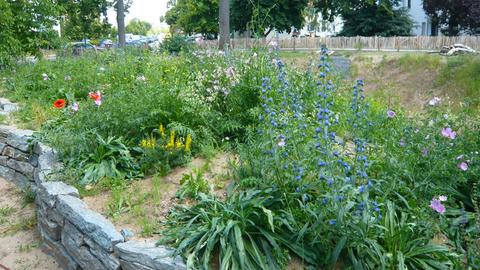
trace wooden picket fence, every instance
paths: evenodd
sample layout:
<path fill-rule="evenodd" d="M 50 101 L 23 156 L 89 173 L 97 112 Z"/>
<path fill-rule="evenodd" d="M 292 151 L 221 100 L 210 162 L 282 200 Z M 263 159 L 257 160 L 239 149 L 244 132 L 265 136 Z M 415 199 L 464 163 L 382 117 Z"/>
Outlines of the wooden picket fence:
<path fill-rule="evenodd" d="M 281 49 L 290 50 L 315 50 L 325 45 L 330 49 L 345 50 L 368 50 L 391 51 L 412 51 L 416 50 L 435 51 L 440 50 L 442 46 L 460 43 L 468 46 L 480 52 L 480 36 L 457 36 L 453 37 L 443 36 L 422 36 L 400 37 L 366 37 L 359 36 L 355 37 L 315 37 L 268 39 L 237 38 L 231 39 L 231 47 L 237 49 L 245 49 L 257 46 L 266 46 L 275 40 Z M 211 41 L 206 41 L 204 46 L 212 48 L 218 47 L 218 41 L 215 40 Z"/>

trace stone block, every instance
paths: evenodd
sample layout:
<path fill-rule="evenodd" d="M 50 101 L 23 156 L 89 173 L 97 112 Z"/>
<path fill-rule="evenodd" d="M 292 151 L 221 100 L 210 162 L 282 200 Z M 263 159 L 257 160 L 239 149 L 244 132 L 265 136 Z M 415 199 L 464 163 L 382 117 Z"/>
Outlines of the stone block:
<path fill-rule="evenodd" d="M 15 159 L 19 161 L 24 161 L 28 162 L 30 159 L 30 154 L 25 153 L 10 146 L 7 146 L 3 148 L 2 155 L 7 156 L 11 158 Z"/>
<path fill-rule="evenodd" d="M 28 178 L 33 180 L 34 178 L 34 169 L 35 169 L 30 163 L 22 161 L 18 161 L 14 159 L 9 159 L 7 162 L 7 167 L 8 167 L 15 170 L 16 171 L 21 173 L 27 177 Z"/>
<path fill-rule="evenodd" d="M 50 255 L 54 257 L 59 265 L 65 270 L 81 270 L 77 263 L 73 260 L 59 241 L 55 241 L 46 235 L 41 235 L 42 239 L 42 243 L 41 248 L 43 252 Z"/>
<path fill-rule="evenodd" d="M 7 166 L 7 162 L 9 158 L 8 156 L 2 156 L 4 155 L 0 156 L 0 166 Z"/>
<path fill-rule="evenodd" d="M 187 269 L 181 258 L 178 256 L 174 258 L 172 256 L 174 250 L 163 246 L 156 246 L 155 241 L 147 241 L 143 242 L 135 241 L 130 241 L 118 244 L 114 248 L 116 255 L 121 259 L 122 269 L 144 269 L 167 270 Z M 146 268 L 139 268 L 139 264 L 145 267 Z"/>
<path fill-rule="evenodd" d="M 42 183 L 38 186 L 37 197 L 39 199 L 46 203 L 47 207 L 51 208 L 55 206 L 56 199 L 60 195 L 67 195 L 72 196 L 78 198 L 79 196 L 78 190 L 76 188 L 66 184 L 62 182 L 46 182 Z"/>
<path fill-rule="evenodd" d="M 120 263 L 121 263 L 122 270 L 156 270 L 156 269 L 146 266 L 145 265 L 134 262 L 131 262 L 120 259 Z"/>
<path fill-rule="evenodd" d="M 65 246 L 68 250 L 78 248 L 82 250 L 78 251 L 74 251 L 80 256 L 74 256 L 78 263 L 85 269 L 94 269 L 91 264 L 93 263 L 97 265 L 100 263 L 101 269 L 114 270 L 118 270 L 120 267 L 120 263 L 113 253 L 109 253 L 102 249 L 94 242 L 86 236 L 85 236 L 71 223 L 67 221 L 62 232 L 62 242 L 64 238 L 68 238 Z"/>
<path fill-rule="evenodd" d="M 124 241 L 123 236 L 115 230 L 113 224 L 101 215 L 89 209 L 83 201 L 76 197 L 65 195 L 59 195 L 56 204 L 57 211 L 69 221 L 84 234 L 94 241 L 106 251 L 111 252 L 113 251 L 113 246 Z"/>
<path fill-rule="evenodd" d="M 0 177 L 1 177 L 9 181 L 13 182 L 15 179 L 15 170 L 12 169 L 8 167 L 0 165 Z"/>
<path fill-rule="evenodd" d="M 40 232 L 45 234 L 55 241 L 59 241 L 61 236 L 61 232 L 62 228 L 56 223 L 49 220 L 47 216 L 43 214 L 39 211 L 37 211 L 37 224 Z"/>
<path fill-rule="evenodd" d="M 82 269 L 95 270 L 103 270 L 105 269 L 103 265 L 94 255 L 89 252 L 89 248 L 86 246 L 78 245 L 73 238 L 63 232 L 65 232 L 64 230 L 62 233 L 62 240 L 61 242 L 65 249 L 71 257 L 73 257 L 75 261 Z"/>

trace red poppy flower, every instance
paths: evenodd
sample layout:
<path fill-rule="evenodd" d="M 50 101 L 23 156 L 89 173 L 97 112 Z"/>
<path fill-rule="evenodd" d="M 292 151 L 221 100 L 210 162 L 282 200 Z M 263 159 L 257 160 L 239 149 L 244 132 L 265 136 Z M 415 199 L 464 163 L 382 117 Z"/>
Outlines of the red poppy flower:
<path fill-rule="evenodd" d="M 101 94 L 98 92 L 90 92 L 89 95 L 90 98 L 96 101 L 101 99 Z"/>
<path fill-rule="evenodd" d="M 64 108 L 66 104 L 66 101 L 63 99 L 57 99 L 53 104 L 54 107 L 60 109 Z"/>

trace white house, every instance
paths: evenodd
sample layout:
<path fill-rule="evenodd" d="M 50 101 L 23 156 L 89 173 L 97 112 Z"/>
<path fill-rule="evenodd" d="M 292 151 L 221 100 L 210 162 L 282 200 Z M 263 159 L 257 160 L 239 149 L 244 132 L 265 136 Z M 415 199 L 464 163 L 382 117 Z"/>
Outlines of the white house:
<path fill-rule="evenodd" d="M 400 8 L 406 8 L 414 23 L 411 34 L 415 36 L 419 36 L 421 35 L 426 36 L 439 35 L 438 27 L 432 25 L 430 17 L 424 12 L 422 0 L 402 0 L 400 4 Z M 328 36 L 333 36 L 339 33 L 342 29 L 343 23 L 340 17 L 335 18 L 334 22 L 321 21 L 321 16 L 320 14 L 315 18 L 320 22 L 318 26 L 313 27 L 308 18 L 306 18 L 306 24 L 304 28 L 298 30 L 297 35 L 302 36 L 319 36 L 323 37 Z M 281 33 L 274 31 L 268 37 L 281 38 L 285 38 L 293 35 L 285 32 Z"/>
<path fill-rule="evenodd" d="M 402 0 L 402 7 L 408 9 L 410 15 L 414 23 L 414 26 L 412 30 L 412 34 L 417 36 L 422 35 L 427 36 L 438 35 L 438 28 L 432 25 L 430 17 L 424 12 L 422 0 Z"/>

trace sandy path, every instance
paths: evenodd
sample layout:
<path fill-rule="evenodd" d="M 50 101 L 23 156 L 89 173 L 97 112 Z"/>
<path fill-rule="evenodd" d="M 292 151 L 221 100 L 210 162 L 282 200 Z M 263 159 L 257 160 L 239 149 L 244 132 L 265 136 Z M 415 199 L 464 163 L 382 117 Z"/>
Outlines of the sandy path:
<path fill-rule="evenodd" d="M 0 179 L 0 264 L 11 270 L 57 270 L 61 269 L 52 257 L 44 253 L 40 249 L 40 240 L 36 228 L 34 205 L 32 204 L 22 207 L 22 198 L 17 188 L 12 184 L 1 178 Z"/>

